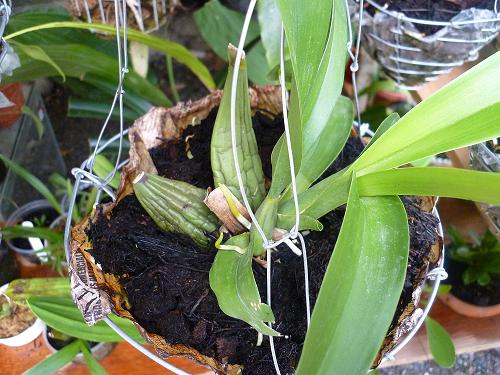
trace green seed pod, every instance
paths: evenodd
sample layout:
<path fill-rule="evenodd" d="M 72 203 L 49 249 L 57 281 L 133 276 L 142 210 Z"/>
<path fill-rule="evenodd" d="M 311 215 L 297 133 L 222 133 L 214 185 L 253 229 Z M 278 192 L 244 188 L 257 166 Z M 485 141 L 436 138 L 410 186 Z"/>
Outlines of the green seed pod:
<path fill-rule="evenodd" d="M 161 229 L 170 232 L 187 234 L 190 237 L 199 245 L 205 247 L 210 243 L 205 233 L 210 233 L 216 230 L 219 224 L 218 220 L 203 203 L 206 194 L 205 190 L 193 186 L 185 182 L 168 179 L 160 176 L 142 173 L 134 180 L 134 191 L 141 205 Z"/>

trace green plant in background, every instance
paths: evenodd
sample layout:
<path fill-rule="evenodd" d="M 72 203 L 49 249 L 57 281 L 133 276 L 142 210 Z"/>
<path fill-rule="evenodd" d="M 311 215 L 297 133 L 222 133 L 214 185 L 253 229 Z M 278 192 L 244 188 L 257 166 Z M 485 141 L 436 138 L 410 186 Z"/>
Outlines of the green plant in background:
<path fill-rule="evenodd" d="M 482 286 L 489 285 L 492 279 L 491 276 L 500 274 L 500 243 L 494 235 L 487 229 L 482 237 L 479 236 L 475 233 L 471 233 L 472 243 L 466 241 L 462 235 L 458 231 L 455 227 L 451 226 L 447 231 L 452 243 L 448 248 L 448 253 L 451 259 L 466 265 L 466 269 L 462 274 L 462 280 L 465 286 L 476 283 Z"/>
<path fill-rule="evenodd" d="M 4 82 L 26 81 L 48 77 L 59 77 L 62 81 L 77 96 L 71 98 L 68 104 L 68 115 L 75 117 L 105 118 L 117 86 L 117 67 L 115 42 L 109 36 L 116 34 L 114 26 L 76 22 L 71 22 L 71 17 L 65 10 L 54 9 L 50 11 L 41 11 L 33 10 L 12 16 L 6 30 L 6 36 L 21 60 L 21 67 L 15 70 L 11 77 L 6 77 Z M 124 98 L 124 115 L 126 121 L 133 121 L 142 115 L 154 105 L 161 106 L 169 106 L 173 103 L 158 87 L 151 75 L 149 79 L 136 72 L 132 65 L 124 83 L 127 88 L 127 94 Z M 215 85 L 207 68 L 189 51 L 179 44 L 134 30 L 128 29 L 128 39 L 135 44 L 130 49 L 131 53 L 138 51 L 137 44 L 155 49 L 185 65 L 199 78 L 208 89 L 214 89 Z M 90 31 L 106 33 L 108 37 L 101 37 Z M 173 72 L 169 72 L 170 82 L 174 82 Z M 131 56 L 131 62 L 139 60 Z M 173 94 L 176 99 L 178 95 L 174 89 Z M 116 119 L 118 114 L 116 110 L 113 115 Z M 63 28 L 60 30 L 51 30 L 55 28 Z"/>
<path fill-rule="evenodd" d="M 57 174 L 53 174 L 49 179 L 53 187 L 53 191 L 39 179 L 23 167 L 0 154 L 0 161 L 4 163 L 9 169 L 23 179 L 51 204 L 52 208 L 60 215 L 61 223 L 53 228 L 49 227 L 52 223 L 46 222 L 46 217 L 34 218 L 34 227 L 28 227 L 20 225 L 7 226 L 0 229 L 0 233 L 4 239 L 25 238 L 38 238 L 45 241 L 43 248 L 35 251 L 38 254 L 43 255 L 42 260 L 46 258 L 44 262 L 50 265 L 58 272 L 62 275 L 63 269 L 62 265 L 65 260 L 63 233 L 64 218 L 67 213 L 60 202 L 64 196 L 68 197 L 72 197 L 73 193 L 73 185 L 69 179 Z M 93 187 L 87 190 L 78 191 L 78 196 L 72 214 L 72 222 L 77 223 L 81 221 L 83 217 L 90 213 L 93 208 L 96 198 L 97 190 Z M 93 170 L 96 175 L 105 179 L 114 167 L 104 156 L 98 155 L 95 160 L 94 168 Z M 108 184 L 116 190 L 119 186 L 120 176 L 118 172 Z"/>
<path fill-rule="evenodd" d="M 36 365 L 25 373 L 31 375 L 42 375 L 51 374 L 72 361 L 77 354 L 82 353 L 86 364 L 92 374 L 99 375 L 107 373 L 92 355 L 90 349 L 90 342 L 118 342 L 123 340 L 107 324 L 101 321 L 92 326 L 88 326 L 84 321 L 80 312 L 73 302 L 70 293 L 70 284 L 68 278 L 35 278 L 33 279 L 21 279 L 12 281 L 4 294 L 17 304 L 28 306 L 35 315 L 60 335 L 74 339 L 71 343 Z M 110 319 L 129 335 L 139 342 L 146 343 L 140 335 L 131 321 L 111 315 Z"/>

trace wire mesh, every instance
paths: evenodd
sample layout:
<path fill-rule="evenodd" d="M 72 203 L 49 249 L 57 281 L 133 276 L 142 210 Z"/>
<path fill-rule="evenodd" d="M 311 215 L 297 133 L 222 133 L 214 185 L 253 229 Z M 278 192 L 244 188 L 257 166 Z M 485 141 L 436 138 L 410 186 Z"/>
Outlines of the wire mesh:
<path fill-rule="evenodd" d="M 355 17 L 355 21 L 362 24 L 366 31 L 363 35 L 364 46 L 368 53 L 379 63 L 386 74 L 397 82 L 399 86 L 405 89 L 414 90 L 426 83 L 436 79 L 441 75 L 449 73 L 453 68 L 477 59 L 479 50 L 495 38 L 500 30 L 500 13 L 498 13 L 498 0 L 494 2 L 493 9 L 479 9 L 473 8 L 461 11 L 449 21 L 435 21 L 410 17 L 401 12 L 390 10 L 373 0 L 364 0 L 375 11 L 373 15 L 366 11 L 363 19 L 357 16 L 364 1 L 356 0 L 350 0 L 351 15 Z M 440 27 L 437 31 L 433 32 L 428 35 L 417 28 L 422 25 Z M 420 10 L 421 15 L 426 11 Z"/>

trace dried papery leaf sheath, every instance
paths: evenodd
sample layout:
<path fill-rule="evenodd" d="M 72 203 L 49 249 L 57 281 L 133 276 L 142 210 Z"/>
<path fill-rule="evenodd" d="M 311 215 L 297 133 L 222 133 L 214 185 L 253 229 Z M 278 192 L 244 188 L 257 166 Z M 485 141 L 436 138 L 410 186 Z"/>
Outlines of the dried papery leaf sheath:
<path fill-rule="evenodd" d="M 236 101 L 236 139 L 239 163 L 244 187 L 252 209 L 256 209 L 265 197 L 264 175 L 252 124 L 250 102 L 248 92 L 248 83 L 245 59 L 242 57 L 238 78 Z M 230 44 L 228 49 L 229 57 L 229 68 L 222 99 L 214 126 L 211 142 L 211 161 L 214 178 L 215 186 L 226 185 L 238 199 L 242 199 L 236 173 L 236 167 L 234 163 L 231 138 L 230 111 L 230 96 L 236 53 L 236 48 Z"/>
<path fill-rule="evenodd" d="M 203 203 L 206 194 L 205 190 L 197 188 L 184 182 L 169 179 L 159 176 L 142 173 L 134 180 L 134 191 L 139 201 L 143 207 L 159 227 L 166 231 L 186 234 L 194 240 L 199 246 L 208 246 L 209 241 L 205 233 L 210 233 L 216 230 L 218 226 L 218 220 Z"/>

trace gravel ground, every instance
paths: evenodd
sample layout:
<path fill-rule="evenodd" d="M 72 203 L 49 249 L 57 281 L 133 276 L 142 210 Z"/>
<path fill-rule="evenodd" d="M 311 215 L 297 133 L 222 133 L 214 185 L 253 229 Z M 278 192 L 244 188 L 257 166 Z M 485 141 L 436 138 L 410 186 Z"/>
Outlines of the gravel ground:
<path fill-rule="evenodd" d="M 433 361 L 429 361 L 387 368 L 378 370 L 380 375 L 467 375 L 500 375 L 500 348 L 473 353 L 465 353 L 458 356 L 453 368 L 449 369 L 444 369 L 440 367 Z"/>

